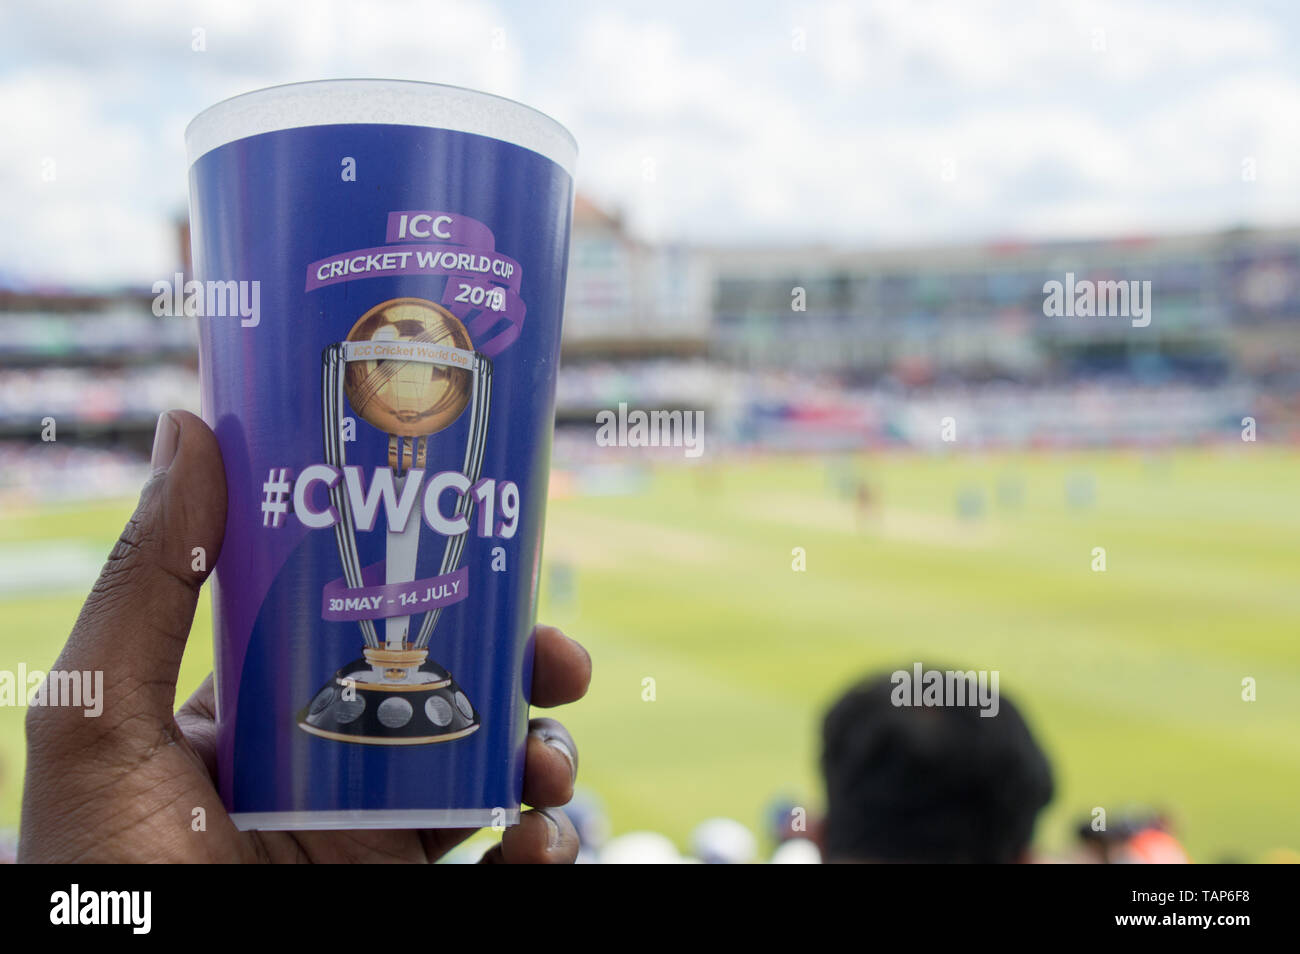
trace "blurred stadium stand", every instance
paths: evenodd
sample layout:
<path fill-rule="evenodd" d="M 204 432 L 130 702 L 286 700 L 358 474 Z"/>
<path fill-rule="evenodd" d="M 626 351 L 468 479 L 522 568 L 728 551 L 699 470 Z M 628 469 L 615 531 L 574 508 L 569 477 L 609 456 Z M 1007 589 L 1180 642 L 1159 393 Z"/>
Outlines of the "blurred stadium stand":
<path fill-rule="evenodd" d="M 1002 243 L 961 247 L 852 252 L 817 249 L 718 250 L 708 253 L 714 289 L 710 350 L 716 357 L 754 367 L 786 366 L 838 373 L 846 383 L 874 383 L 889 376 L 909 386 L 963 382 L 1004 381 L 1031 383 L 1110 377 L 1140 384 L 1219 383 L 1238 373 L 1295 387 L 1300 371 L 1300 229 L 1062 243 Z M 1069 271 L 1080 281 L 1150 280 L 1155 302 L 1151 326 L 1139 329 L 1120 319 L 1045 318 L 1043 282 L 1062 279 Z M 808 311 L 791 315 L 792 290 L 805 288 Z"/>
<path fill-rule="evenodd" d="M 934 248 L 855 250 L 813 248 L 652 246 L 631 236 L 620 218 L 580 195 L 576 201 L 557 413 L 557 454 L 590 444 L 595 412 L 625 402 L 634 408 L 705 410 L 713 449 L 727 444 L 788 450 L 938 444 L 937 419 L 949 415 L 964 417 L 963 444 L 1011 446 L 1172 443 L 1236 438 L 1244 415 L 1268 420 L 1271 440 L 1300 440 L 1300 228 L 1079 242 L 1001 243 Z M 22 287 L 9 277 L 0 290 L 0 492 L 42 493 L 42 463 L 56 463 L 40 440 L 42 418 L 56 417 L 59 437 L 74 437 L 105 471 L 105 494 L 137 476 L 128 463 L 143 465 L 157 412 L 173 405 L 197 409 L 195 330 L 190 321 L 154 317 L 147 289 L 73 290 Z M 1151 281 L 1154 313 L 1149 327 L 1136 328 L 1122 318 L 1048 318 L 1043 313 L 1043 284 L 1069 273 L 1083 279 Z M 188 232 L 178 223 L 178 260 L 188 259 Z M 803 289 L 804 310 L 795 310 L 796 289 Z"/>

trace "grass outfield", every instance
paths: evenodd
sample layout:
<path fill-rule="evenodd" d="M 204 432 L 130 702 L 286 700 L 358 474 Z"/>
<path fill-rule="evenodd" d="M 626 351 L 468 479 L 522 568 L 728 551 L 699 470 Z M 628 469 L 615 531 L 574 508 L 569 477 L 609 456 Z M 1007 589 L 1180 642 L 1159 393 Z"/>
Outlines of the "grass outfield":
<path fill-rule="evenodd" d="M 1038 834 L 1044 849 L 1069 845 L 1069 825 L 1098 805 L 1114 814 L 1131 805 L 1165 807 L 1173 813 L 1195 860 L 1256 859 L 1279 845 L 1300 848 L 1300 584 L 1300 502 L 1295 494 L 1300 452 L 1245 445 L 1148 457 L 1133 453 L 858 457 L 853 465 L 873 486 L 877 509 L 864 521 L 833 486 L 836 470 L 813 458 L 758 459 L 694 468 L 661 468 L 636 495 L 558 499 L 551 504 L 545 556 L 574 569 L 574 600 L 551 605 L 544 586 L 543 614 L 591 647 L 597 674 L 590 697 L 564 716 L 581 745 L 583 782 L 603 797 L 617 831 L 657 828 L 684 845 L 692 825 L 710 815 L 731 815 L 757 828 L 764 803 L 782 792 L 817 806 L 816 737 L 820 714 L 838 691 L 863 671 L 924 659 L 963 668 L 1000 669 L 1002 690 L 1019 701 L 1053 759 L 1059 791 Z M 78 611 L 80 593 L 27 593 L 0 597 L 0 669 L 49 666 Z M 34 541 L 107 551 L 131 507 L 123 503 L 0 517 L 0 557 L 19 557 Z M 0 708 L 0 827 L 16 825 L 21 788 L 22 710 Z M 205 599 L 182 673 L 183 693 L 199 683 L 210 661 L 210 614 Z M 1066 488 L 1090 483 L 1096 500 L 1070 506 Z M 959 517 L 960 495 L 983 500 L 982 516 Z M 1257 680 L 1257 702 L 1241 701 L 1242 678 Z M 1106 548 L 1106 572 L 1092 572 L 1093 547 Z M 791 571 L 793 547 L 806 550 L 806 572 Z M 647 678 L 654 680 L 655 701 L 642 700 Z M 1019 504 L 998 491 L 1018 484 Z"/>

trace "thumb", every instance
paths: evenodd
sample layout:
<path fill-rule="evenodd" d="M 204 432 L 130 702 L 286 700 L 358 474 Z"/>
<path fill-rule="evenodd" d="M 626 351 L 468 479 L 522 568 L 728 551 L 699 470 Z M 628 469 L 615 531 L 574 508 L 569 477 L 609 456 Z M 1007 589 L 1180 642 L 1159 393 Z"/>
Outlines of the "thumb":
<path fill-rule="evenodd" d="M 219 446 L 214 434 L 199 418 L 185 411 L 167 411 L 159 417 L 154 440 L 151 475 L 143 490 L 137 507 L 108 558 L 54 669 L 61 672 L 103 672 L 103 711 L 97 730 L 109 730 L 130 723 L 151 732 L 172 719 L 177 676 L 201 587 L 218 556 L 224 532 L 226 509 L 226 484 Z"/>

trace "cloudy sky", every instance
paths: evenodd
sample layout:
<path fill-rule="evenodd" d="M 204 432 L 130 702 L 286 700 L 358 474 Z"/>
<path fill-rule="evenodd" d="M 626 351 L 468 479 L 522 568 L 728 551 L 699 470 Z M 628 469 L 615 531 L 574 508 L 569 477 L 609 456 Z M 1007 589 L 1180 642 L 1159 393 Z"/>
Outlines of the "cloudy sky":
<path fill-rule="evenodd" d="M 1300 17 L 1285 3 L 1022 2 L 886 3 L 848 2 L 463 2 L 459 0 L 313 0 L 245 2 L 5 0 L 0 15 L 0 280 L 78 285 L 149 283 L 168 273 L 176 257 L 169 221 L 185 204 L 184 124 L 203 107 L 229 96 L 274 83 L 345 76 L 382 76 L 448 82 L 511 96 L 550 113 L 573 130 L 580 144 L 579 186 L 602 203 L 624 209 L 633 228 L 648 238 L 681 241 L 878 245 L 1161 232 L 1237 225 L 1300 224 Z"/>

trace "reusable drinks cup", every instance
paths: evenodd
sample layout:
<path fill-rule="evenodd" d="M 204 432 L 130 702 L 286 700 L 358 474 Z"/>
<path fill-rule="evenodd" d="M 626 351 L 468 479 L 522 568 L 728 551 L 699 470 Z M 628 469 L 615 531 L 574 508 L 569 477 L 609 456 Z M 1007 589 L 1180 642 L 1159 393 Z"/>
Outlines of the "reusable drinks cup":
<path fill-rule="evenodd" d="M 228 486 L 227 533 L 213 579 L 220 791 L 240 829 L 477 827 L 518 823 L 536 600 L 577 147 L 565 129 L 541 113 L 507 99 L 447 86 L 400 81 L 342 80 L 281 86 L 236 97 L 203 111 L 187 128 L 194 279 L 185 284 L 186 310 L 199 319 L 203 416 L 219 438 Z"/>

